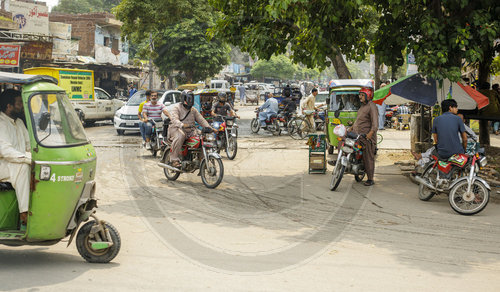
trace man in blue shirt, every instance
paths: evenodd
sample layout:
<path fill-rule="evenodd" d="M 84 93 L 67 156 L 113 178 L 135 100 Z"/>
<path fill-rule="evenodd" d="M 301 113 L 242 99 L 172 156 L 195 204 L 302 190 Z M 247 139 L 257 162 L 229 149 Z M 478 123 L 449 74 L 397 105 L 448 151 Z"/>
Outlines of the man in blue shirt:
<path fill-rule="evenodd" d="M 273 114 L 277 114 L 278 113 L 278 109 L 279 107 L 278 102 L 273 96 L 270 92 L 269 97 L 266 101 L 261 107 L 257 108 L 260 112 L 259 113 L 259 120 L 262 127 L 263 127 L 267 126 L 265 121 L 270 118 Z"/>
<path fill-rule="evenodd" d="M 438 154 L 440 159 L 446 160 L 454 154 L 464 153 L 467 146 L 467 137 L 464 124 L 461 118 L 457 116 L 458 110 L 457 102 L 453 99 L 442 100 L 441 106 L 443 114 L 440 116 L 434 119 L 432 130 L 432 133 L 434 141 L 437 145 Z M 460 137 L 462 137 L 462 141 L 460 141 Z"/>

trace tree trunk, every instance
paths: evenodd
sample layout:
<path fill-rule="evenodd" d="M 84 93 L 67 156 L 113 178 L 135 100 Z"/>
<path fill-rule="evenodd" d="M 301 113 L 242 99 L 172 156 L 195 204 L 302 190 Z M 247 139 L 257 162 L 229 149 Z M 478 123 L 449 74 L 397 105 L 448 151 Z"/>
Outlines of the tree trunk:
<path fill-rule="evenodd" d="M 341 54 L 338 54 L 334 57 L 330 58 L 335 69 L 339 79 L 352 79 L 352 77 L 348 68 Z"/>
<path fill-rule="evenodd" d="M 380 71 L 381 64 L 379 63 L 379 59 L 376 54 L 374 60 L 374 74 L 375 90 L 379 89 L 380 88 L 381 80 L 381 69 Z"/>
<path fill-rule="evenodd" d="M 479 123 L 479 130 L 480 144 L 484 146 L 489 146 L 490 144 L 489 125 L 489 121 L 485 120 L 480 120 Z"/>
<path fill-rule="evenodd" d="M 485 54 L 483 61 L 479 63 L 478 74 L 478 85 L 477 83 L 478 88 L 482 88 L 482 84 L 489 81 L 489 74 L 492 61 L 493 57 L 493 48 L 491 47 L 490 49 L 484 50 Z M 489 126 L 488 128 L 489 121 L 485 120 L 480 120 L 480 142 L 482 145 L 489 146 L 490 144 L 490 139 Z"/>

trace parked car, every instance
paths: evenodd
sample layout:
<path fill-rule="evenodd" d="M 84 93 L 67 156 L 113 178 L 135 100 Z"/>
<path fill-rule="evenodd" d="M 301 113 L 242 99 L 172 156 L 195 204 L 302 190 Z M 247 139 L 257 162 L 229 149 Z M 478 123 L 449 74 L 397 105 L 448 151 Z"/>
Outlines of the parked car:
<path fill-rule="evenodd" d="M 133 95 L 128 102 L 128 103 L 121 108 L 117 111 L 114 117 L 114 126 L 116 130 L 119 135 L 123 135 L 127 131 L 139 131 L 139 126 L 138 109 L 140 104 L 146 99 L 145 94 L 146 90 L 140 90 Z M 156 90 L 161 97 L 158 102 L 166 105 L 167 106 L 180 102 L 180 98 L 181 92 L 177 90 Z"/>

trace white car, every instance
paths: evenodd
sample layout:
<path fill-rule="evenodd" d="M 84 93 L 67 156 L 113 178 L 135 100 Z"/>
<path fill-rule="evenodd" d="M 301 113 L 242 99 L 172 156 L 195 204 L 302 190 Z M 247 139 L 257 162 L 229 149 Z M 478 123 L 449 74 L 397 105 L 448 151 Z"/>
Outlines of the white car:
<path fill-rule="evenodd" d="M 114 120 L 114 126 L 118 134 L 119 135 L 123 135 L 125 131 L 140 131 L 139 126 L 138 109 L 140 104 L 146 99 L 145 94 L 146 90 L 140 90 L 133 95 L 126 104 L 115 113 Z M 166 105 L 167 106 L 180 102 L 180 98 L 181 92 L 176 90 L 155 90 L 161 96 L 158 102 Z"/>

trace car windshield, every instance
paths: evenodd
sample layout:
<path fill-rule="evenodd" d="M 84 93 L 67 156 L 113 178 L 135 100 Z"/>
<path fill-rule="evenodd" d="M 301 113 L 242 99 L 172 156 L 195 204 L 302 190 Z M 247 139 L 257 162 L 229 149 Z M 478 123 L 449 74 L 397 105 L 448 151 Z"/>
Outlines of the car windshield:
<path fill-rule="evenodd" d="M 325 103 L 326 101 L 327 96 L 328 98 L 328 93 L 318 93 L 315 99 L 316 103 Z"/>
<path fill-rule="evenodd" d="M 343 111 L 356 111 L 360 109 L 359 92 L 332 92 L 330 96 L 330 101 L 329 110 L 332 111 L 340 110 Z"/>
<path fill-rule="evenodd" d="M 146 91 L 142 90 L 137 92 L 129 99 L 128 103 L 127 101 L 127 106 L 137 106 L 141 103 L 146 100 L 146 96 L 145 95 Z"/>
<path fill-rule="evenodd" d="M 62 147 L 72 145 L 79 145 L 88 143 L 88 139 L 85 134 L 83 127 L 78 117 L 65 92 L 60 93 L 38 94 L 31 97 L 30 102 L 30 108 L 36 140 L 40 145 L 48 147 Z"/>

